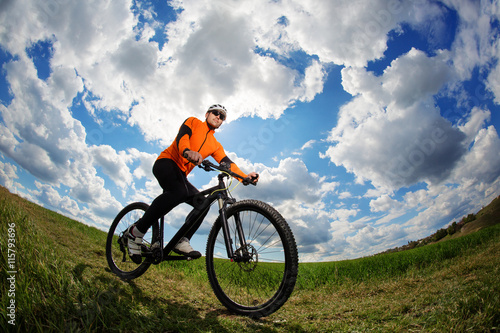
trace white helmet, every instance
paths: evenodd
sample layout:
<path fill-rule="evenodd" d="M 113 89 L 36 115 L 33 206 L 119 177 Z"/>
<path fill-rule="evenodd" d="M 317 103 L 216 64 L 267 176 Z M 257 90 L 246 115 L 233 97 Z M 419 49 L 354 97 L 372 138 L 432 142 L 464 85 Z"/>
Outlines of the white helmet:
<path fill-rule="evenodd" d="M 207 112 L 209 112 L 217 110 L 221 112 L 224 116 L 225 117 L 227 117 L 227 111 L 225 107 L 219 104 L 215 104 L 211 106 L 210 106 Z"/>

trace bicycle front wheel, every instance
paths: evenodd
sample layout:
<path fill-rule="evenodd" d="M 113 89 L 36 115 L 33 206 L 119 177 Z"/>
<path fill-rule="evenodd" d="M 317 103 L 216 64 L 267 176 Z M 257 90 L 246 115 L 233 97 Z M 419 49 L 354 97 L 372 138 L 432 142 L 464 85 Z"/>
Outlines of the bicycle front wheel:
<path fill-rule="evenodd" d="M 245 200 L 233 204 L 227 211 L 227 219 L 233 250 L 236 256 L 235 260 L 228 259 L 221 218 L 217 219 L 210 232 L 207 243 L 206 256 L 206 264 L 209 281 L 219 301 L 231 311 L 235 313 L 256 318 L 270 315 L 281 307 L 289 298 L 294 288 L 298 272 L 298 254 L 294 237 L 291 230 L 285 220 L 276 210 L 266 203 L 255 200 Z"/>
<path fill-rule="evenodd" d="M 144 273 L 152 263 L 149 259 L 143 259 L 140 264 L 136 264 L 129 258 L 126 239 L 123 234 L 132 224 L 138 221 L 149 207 L 146 203 L 137 202 L 129 205 L 122 209 L 116 217 L 110 227 L 107 238 L 106 247 L 106 257 L 111 271 L 123 279 L 131 280 L 138 277 Z M 159 231 L 158 223 L 153 223 L 153 225 L 143 237 L 143 246 L 150 250 L 153 240 L 158 239 Z"/>

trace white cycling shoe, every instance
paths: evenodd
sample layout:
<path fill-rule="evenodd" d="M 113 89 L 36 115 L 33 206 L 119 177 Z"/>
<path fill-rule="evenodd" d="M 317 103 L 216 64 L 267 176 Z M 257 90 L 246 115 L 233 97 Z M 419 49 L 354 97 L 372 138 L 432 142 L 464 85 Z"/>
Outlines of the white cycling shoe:
<path fill-rule="evenodd" d="M 129 255 L 131 259 L 134 263 L 139 264 L 142 262 L 141 247 L 143 240 L 144 235 L 134 226 L 136 225 L 131 225 L 124 234 L 127 240 L 127 244 Z"/>
<path fill-rule="evenodd" d="M 196 259 L 201 257 L 201 253 L 198 251 L 196 251 L 191 247 L 189 239 L 185 237 L 183 237 L 177 244 L 174 248 L 173 251 L 178 254 L 183 255 Z"/>

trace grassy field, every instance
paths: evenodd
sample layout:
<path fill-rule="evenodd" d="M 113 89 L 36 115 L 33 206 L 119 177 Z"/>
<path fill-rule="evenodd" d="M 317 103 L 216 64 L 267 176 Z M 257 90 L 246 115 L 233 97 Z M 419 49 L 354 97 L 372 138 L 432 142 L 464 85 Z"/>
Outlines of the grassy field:
<path fill-rule="evenodd" d="M 271 316 L 258 320 L 232 315 L 218 302 L 210 288 L 202 259 L 190 262 L 170 262 L 151 267 L 142 277 L 128 282 L 120 280 L 108 270 L 105 257 L 105 233 L 74 221 L 15 196 L 0 186 L 0 219 L 2 268 L 1 273 L 1 331 L 36 332 L 150 332 L 390 332 L 480 332 L 497 331 L 500 323 L 500 223 L 458 238 L 454 238 L 411 250 L 339 262 L 300 264 L 296 289 L 284 307 Z M 484 214 L 495 221 L 499 219 L 498 210 Z"/>

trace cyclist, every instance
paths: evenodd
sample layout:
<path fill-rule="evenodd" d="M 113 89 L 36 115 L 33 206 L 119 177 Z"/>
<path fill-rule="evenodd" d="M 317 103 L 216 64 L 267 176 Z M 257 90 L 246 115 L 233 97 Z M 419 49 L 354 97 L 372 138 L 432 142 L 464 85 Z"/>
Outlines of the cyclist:
<path fill-rule="evenodd" d="M 219 128 L 226 118 L 227 114 L 226 108 L 218 103 L 209 107 L 206 113 L 204 122 L 194 117 L 187 118 L 181 126 L 176 138 L 169 147 L 160 154 L 153 167 L 153 172 L 164 192 L 154 200 L 141 219 L 127 229 L 126 233 L 129 255 L 136 265 L 142 262 L 141 251 L 142 238 L 152 224 L 181 203 L 185 202 L 194 207 L 193 196 L 199 192 L 187 179 L 187 175 L 208 156 L 212 156 L 218 163 L 228 163 L 232 171 L 244 177 L 254 178 L 254 182 L 258 182 L 258 175 L 254 172 L 247 174 L 243 173 L 226 155 L 222 146 L 214 136 L 215 130 Z M 174 248 L 174 252 L 194 258 L 199 258 L 201 253 L 193 249 L 190 244 L 190 239 L 202 223 L 205 213 L 193 226 Z M 190 216 L 186 220 L 187 224 Z"/>

